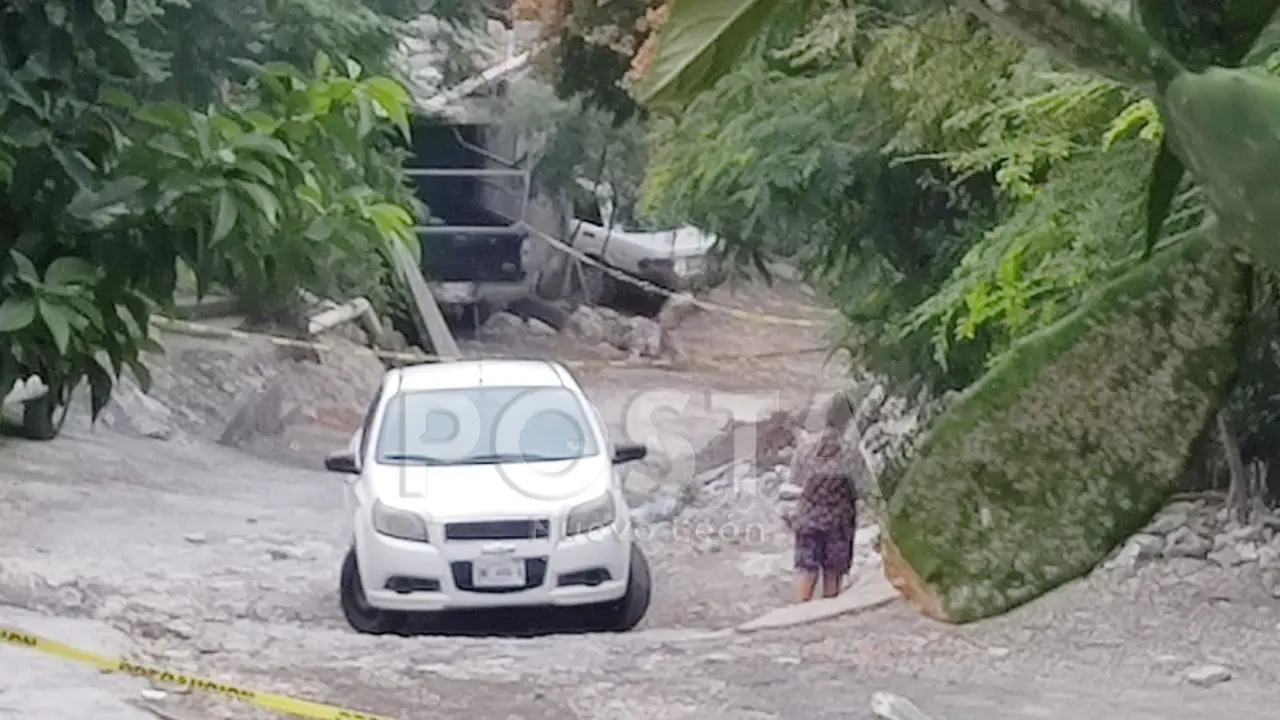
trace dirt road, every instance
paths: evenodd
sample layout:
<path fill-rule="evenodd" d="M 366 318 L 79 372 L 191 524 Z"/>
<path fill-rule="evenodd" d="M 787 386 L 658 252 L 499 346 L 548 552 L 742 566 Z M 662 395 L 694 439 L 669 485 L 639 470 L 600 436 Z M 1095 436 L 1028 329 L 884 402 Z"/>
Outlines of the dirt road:
<path fill-rule="evenodd" d="M 645 542 L 655 568 L 656 598 L 647 621 L 632 634 L 574 635 L 571 618 L 553 615 L 483 616 L 451 636 L 367 637 L 350 632 L 337 609 L 337 574 L 349 535 L 341 509 L 340 478 L 307 467 L 344 431 L 334 427 L 295 437 L 274 456 L 262 443 L 250 454 L 186 434 L 164 441 L 77 428 L 53 443 L 3 443 L 0 454 L 0 623 L 224 681 L 401 718 L 765 719 L 865 717 L 873 690 L 903 693 L 939 720 L 1067 719 L 1111 715 L 1141 720 L 1272 716 L 1280 674 L 1280 603 L 1226 590 L 1237 577 L 1207 568 L 1181 576 L 1160 570 L 1126 579 L 1102 573 L 1001 619 L 963 628 L 941 627 L 896 604 L 875 611 L 782 631 L 734 633 L 735 624 L 786 601 L 788 543 L 771 519 L 767 496 L 701 497 L 686 515 L 728 528 L 756 522 L 763 530 L 744 539 L 722 534 L 701 538 L 676 522 L 658 522 Z M 130 704 L 146 685 L 0 645 L 0 717 L 135 720 L 154 716 Z M 618 369 L 584 377 L 591 393 L 619 434 L 628 431 L 627 410 L 655 387 L 692 394 L 736 388 L 733 379 Z M 157 703 L 180 719 L 274 717 L 268 713 L 197 694 L 169 694 Z M 730 418 L 693 402 L 671 415 L 666 432 L 696 446 L 711 440 Z M 1211 663 L 1231 669 L 1232 680 L 1204 689 L 1183 681 L 1187 668 Z M 783 395 L 800 403 L 813 387 L 790 383 Z M 769 389 L 741 380 L 742 397 Z M 660 478 L 643 492 L 664 492 Z"/>

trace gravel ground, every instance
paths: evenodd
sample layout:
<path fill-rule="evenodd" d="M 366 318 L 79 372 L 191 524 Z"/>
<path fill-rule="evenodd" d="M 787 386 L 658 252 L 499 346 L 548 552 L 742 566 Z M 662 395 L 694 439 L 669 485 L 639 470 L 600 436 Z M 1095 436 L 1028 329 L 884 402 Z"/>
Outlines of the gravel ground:
<path fill-rule="evenodd" d="M 401 718 L 825 718 L 866 717 L 870 693 L 880 689 L 904 694 L 938 720 L 1053 719 L 1119 715 L 1135 720 L 1273 716 L 1280 673 L 1280 603 L 1255 591 L 1256 578 L 1203 565 L 1155 564 L 1133 573 L 1102 572 L 997 620 L 956 628 L 928 621 L 901 605 L 786 630 L 743 634 L 731 630 L 737 623 L 786 601 L 788 548 L 769 487 L 691 494 L 692 505 L 673 523 L 657 523 L 644 543 L 655 569 L 655 601 L 645 624 L 630 634 L 575 634 L 569 617 L 548 615 L 477 615 L 450 635 L 356 636 L 342 621 L 336 597 L 338 567 L 348 539 L 337 478 L 314 469 L 322 452 L 344 440 L 344 423 L 316 421 L 238 450 L 210 442 L 231 414 L 206 397 L 207 413 L 189 416 L 168 441 L 129 436 L 107 427 L 92 432 L 81 422 L 56 442 L 0 444 L 0 621 L 220 680 Z M 650 438 L 638 437 L 627 413 L 655 386 L 696 398 L 710 390 L 737 389 L 746 397 L 785 383 L 785 403 L 800 408 L 815 387 L 827 382 L 815 364 L 800 381 L 795 366 L 716 376 L 627 369 L 583 373 L 589 391 L 618 435 L 701 447 L 712 442 L 731 417 L 700 399 L 656 421 L 648 408 Z M 90 716 L 123 720 L 151 717 L 120 703 L 145 685 L 101 676 L 0 646 L 0 713 L 43 720 Z M 202 695 L 170 695 L 160 702 L 171 716 L 184 719 L 274 717 Z M 1187 669 L 1209 664 L 1226 667 L 1233 679 L 1205 689 L 1185 682 Z M 769 330 L 747 339 L 741 326 L 724 325 L 739 347 L 768 344 Z M 652 476 L 634 481 L 641 496 L 671 491 L 670 482 Z M 331 402 L 333 418 L 350 412 L 357 394 Z M 710 320 L 694 318 L 703 340 L 715 332 Z M 179 364 L 201 365 L 191 345 Z M 244 389 L 221 386 L 224 403 Z M 226 366 L 240 354 L 205 360 Z"/>

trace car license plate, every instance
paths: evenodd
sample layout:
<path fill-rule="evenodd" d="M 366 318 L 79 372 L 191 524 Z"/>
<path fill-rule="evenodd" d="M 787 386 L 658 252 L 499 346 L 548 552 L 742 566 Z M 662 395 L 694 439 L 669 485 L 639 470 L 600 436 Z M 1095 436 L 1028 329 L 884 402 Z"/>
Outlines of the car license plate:
<path fill-rule="evenodd" d="M 482 559 L 474 561 L 472 567 L 472 575 L 473 585 L 478 588 L 501 588 L 520 587 L 526 585 L 525 562 L 521 559 L 503 559 Z"/>

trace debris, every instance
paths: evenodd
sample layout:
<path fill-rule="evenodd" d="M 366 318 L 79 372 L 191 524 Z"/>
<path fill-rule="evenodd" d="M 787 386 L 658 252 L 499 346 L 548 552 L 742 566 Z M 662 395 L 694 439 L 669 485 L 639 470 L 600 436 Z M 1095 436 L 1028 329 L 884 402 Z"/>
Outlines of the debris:
<path fill-rule="evenodd" d="M 1185 673 L 1184 677 L 1187 682 L 1193 685 L 1206 688 L 1226 682 L 1232 679 L 1232 674 L 1229 669 L 1219 665 L 1202 665 L 1190 669 Z"/>
<path fill-rule="evenodd" d="M 793 501 L 799 499 L 803 491 L 799 485 L 789 482 L 781 484 L 778 488 L 778 499 L 785 501 Z"/>
<path fill-rule="evenodd" d="M 873 694 L 871 701 L 871 711 L 874 716 L 883 720 L 934 720 L 910 701 L 903 697 L 890 693 L 878 691 Z"/>

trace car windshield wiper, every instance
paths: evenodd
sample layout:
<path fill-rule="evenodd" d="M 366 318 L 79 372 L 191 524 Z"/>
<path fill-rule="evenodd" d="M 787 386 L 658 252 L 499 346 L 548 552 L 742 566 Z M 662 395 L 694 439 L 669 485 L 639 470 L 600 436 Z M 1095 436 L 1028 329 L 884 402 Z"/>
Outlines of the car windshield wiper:
<path fill-rule="evenodd" d="M 547 456 L 535 454 L 507 453 L 503 454 L 486 454 L 469 456 L 462 462 L 473 463 L 518 463 L 560 461 L 574 459 L 570 457 L 558 456 Z"/>
<path fill-rule="evenodd" d="M 450 463 L 442 459 L 430 456 L 418 454 L 400 454 L 393 453 L 384 455 L 379 459 L 386 462 L 398 462 L 415 463 L 427 465 L 445 465 Z"/>

